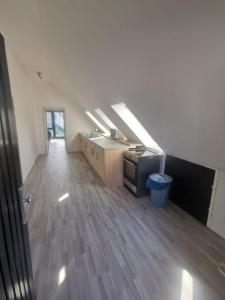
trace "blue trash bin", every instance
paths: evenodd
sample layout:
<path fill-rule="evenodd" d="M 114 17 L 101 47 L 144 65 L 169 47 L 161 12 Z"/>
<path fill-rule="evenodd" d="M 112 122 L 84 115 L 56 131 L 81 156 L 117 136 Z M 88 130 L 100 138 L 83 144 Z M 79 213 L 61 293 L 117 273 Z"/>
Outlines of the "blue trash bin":
<path fill-rule="evenodd" d="M 151 202 L 153 206 L 158 207 L 165 207 L 168 200 L 170 190 L 172 183 L 172 177 L 169 176 L 164 174 L 159 173 L 150 174 L 146 182 L 146 187 L 150 188 L 151 190 Z"/>

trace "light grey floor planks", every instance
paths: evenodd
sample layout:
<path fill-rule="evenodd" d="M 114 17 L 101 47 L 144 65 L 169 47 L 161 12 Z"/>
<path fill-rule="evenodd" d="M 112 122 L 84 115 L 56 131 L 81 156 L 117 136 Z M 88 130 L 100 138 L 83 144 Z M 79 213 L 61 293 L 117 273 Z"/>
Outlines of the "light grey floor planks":
<path fill-rule="evenodd" d="M 61 144 L 53 143 L 48 156 L 41 156 L 34 167 L 25 184 L 24 190 L 25 194 L 31 193 L 33 197 L 32 205 L 27 208 L 34 276 L 38 300 L 157 300 L 208 300 L 225 299 L 225 278 L 217 270 L 219 263 L 225 261 L 225 241 L 212 232 L 176 206 L 170 203 L 167 209 L 158 209 L 151 207 L 148 198 L 137 199 L 133 196 L 123 187 L 111 189 L 103 186 L 100 180 L 83 156 L 79 154 L 67 154 Z"/>

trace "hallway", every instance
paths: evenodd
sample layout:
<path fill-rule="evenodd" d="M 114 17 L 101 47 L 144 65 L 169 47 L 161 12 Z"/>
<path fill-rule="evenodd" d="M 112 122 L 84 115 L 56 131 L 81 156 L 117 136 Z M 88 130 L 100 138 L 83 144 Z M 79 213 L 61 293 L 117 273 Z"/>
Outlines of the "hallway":
<path fill-rule="evenodd" d="M 124 187 L 120 187 L 112 189 L 105 187 L 84 158 L 80 153 L 68 154 L 64 151 L 58 151 L 45 156 L 41 156 L 25 184 L 24 194 L 32 193 L 33 201 L 28 209 L 28 220 L 30 235 L 35 286 L 39 300 L 137 300 L 141 299 L 148 300 L 212 300 L 225 299 L 224 278 L 217 270 L 219 263 L 225 261 L 225 241 L 171 203 L 166 210 L 152 208 L 147 198 L 137 199 L 128 192 Z"/>
<path fill-rule="evenodd" d="M 65 139 L 51 139 L 49 143 L 49 153 L 52 153 L 65 152 Z"/>

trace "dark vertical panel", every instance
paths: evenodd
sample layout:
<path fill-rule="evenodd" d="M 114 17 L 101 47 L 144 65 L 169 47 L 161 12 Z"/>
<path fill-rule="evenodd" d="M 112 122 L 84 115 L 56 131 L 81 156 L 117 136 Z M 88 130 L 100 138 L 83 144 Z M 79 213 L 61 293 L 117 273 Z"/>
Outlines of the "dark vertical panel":
<path fill-rule="evenodd" d="M 2 170 L 2 178 L 4 187 L 5 195 L 5 205 L 7 205 L 8 211 L 9 223 L 11 232 L 12 246 L 12 250 L 15 258 L 15 262 L 18 279 L 19 286 L 22 299 L 27 299 L 26 295 L 25 286 L 26 284 L 24 270 L 21 259 L 22 255 L 21 242 L 22 244 L 21 238 L 20 229 L 18 229 L 19 224 L 18 219 L 18 206 L 16 192 L 17 189 L 14 181 L 13 170 L 13 156 L 10 137 L 10 131 L 8 119 L 6 114 L 1 111 L 0 120 L 2 131 L 1 137 L 3 142 L 1 146 L 0 153 L 1 164 Z M 4 100 L 6 97 L 2 85 L 2 73 L 0 67 L 0 103 L 1 107 L 7 111 L 7 106 Z"/>
<path fill-rule="evenodd" d="M 29 237 L 27 233 L 26 227 L 22 221 L 21 206 L 18 189 L 21 187 L 22 183 L 21 171 L 19 158 L 17 137 L 13 105 L 11 96 L 9 80 L 6 58 L 5 51 L 4 47 L 2 47 L 1 56 L 2 70 L 5 98 L 5 112 L 8 134 L 9 147 L 8 148 L 8 155 L 10 158 L 9 171 L 11 172 L 10 176 L 11 180 L 13 195 L 13 200 L 15 219 L 17 226 L 17 231 L 19 242 L 20 257 L 22 265 L 22 270 L 25 275 L 24 284 L 27 296 L 28 300 L 33 296 L 34 298 L 33 287 L 33 283 L 32 270 L 31 263 L 30 250 L 27 246 L 29 243 Z"/>
<path fill-rule="evenodd" d="M 191 162 L 168 155 L 166 162 L 166 174 L 173 176 L 173 184 L 171 192 L 171 200 L 175 202 L 179 206 L 189 213 L 203 224 L 207 224 L 208 212 L 209 209 L 213 183 L 214 179 L 215 171 L 213 170 Z"/>
<path fill-rule="evenodd" d="M 14 111 L 11 93 L 7 63 L 5 49 L 4 40 L 1 34 L 0 35 L 0 63 L 2 71 L 2 77 L 4 90 L 5 100 L 4 98 L 6 105 L 7 103 L 7 109 L 4 108 L 4 114 L 8 116 L 7 117 L 9 121 L 10 127 L 10 134 L 11 144 L 13 155 L 12 159 L 16 162 L 14 165 L 14 178 L 16 179 L 17 185 L 19 188 L 22 184 L 22 179 L 20 161 L 18 149 L 18 144 L 16 126 Z"/>
<path fill-rule="evenodd" d="M 19 207 L 18 204 L 17 185 L 15 179 L 13 160 L 12 144 L 11 139 L 11 135 L 8 117 L 7 114 L 1 113 L 1 122 L 3 135 L 3 143 L 4 147 L 1 152 L 2 164 L 3 175 L 3 179 L 8 178 L 5 181 L 6 195 L 8 207 L 10 215 L 12 234 L 14 254 L 15 255 L 17 271 L 19 278 L 21 293 L 24 297 L 24 300 L 28 298 L 25 296 L 29 294 L 29 287 L 28 289 L 25 273 L 25 266 L 23 258 L 24 254 L 21 231 L 20 226 L 18 211 Z M 1 84 L 2 80 L 2 73 L 0 67 L 0 101 L 1 107 L 3 107 L 5 111 L 8 111 L 9 109 L 5 100 L 3 99 L 7 99 Z"/>
<path fill-rule="evenodd" d="M 6 261 L 0 263 L 4 266 L 4 271 L 2 274 L 4 283 L 7 290 L 13 292 L 16 299 L 32 299 L 33 290 L 32 279 L 32 273 L 29 243 L 27 228 L 22 221 L 20 197 L 19 196 L 19 189 L 22 184 L 21 171 L 20 166 L 14 113 L 10 89 L 8 72 L 4 44 L 4 40 L 0 34 L 0 174 L 0 183 L 1 187 L 0 194 L 0 209 L 2 232 L 2 242 L 0 245 L 0 249 L 2 256 L 5 252 Z M 7 264 L 8 268 L 9 279 L 6 283 L 4 276 L 7 274 Z M 6 296 L 10 299 L 15 299 L 10 296 Z"/>
<path fill-rule="evenodd" d="M 9 176 L 6 171 L 7 171 L 6 159 L 4 155 L 5 153 L 4 141 L 4 137 L 2 129 L 2 125 L 1 114 L 0 116 L 0 140 L 2 141 L 0 147 L 0 170 L 1 184 L 1 198 L 0 207 L 2 218 L 2 224 L 3 232 L 7 249 L 8 256 L 8 260 L 13 281 L 15 293 L 18 298 L 22 298 L 22 294 L 21 289 L 19 283 L 21 279 L 18 272 L 19 262 L 15 256 L 15 250 L 13 246 L 13 239 L 16 239 L 16 232 L 15 225 L 13 219 L 13 206 L 11 202 L 10 204 L 9 198 L 11 194 L 9 186 L 7 183 Z M 1 86 L 0 84 L 0 106 L 1 104 Z"/>
<path fill-rule="evenodd" d="M 7 299 L 12 300 L 16 299 L 13 282 L 12 276 L 10 270 L 10 266 L 8 262 L 7 252 L 6 251 L 5 242 L 3 234 L 2 225 L 2 217 L 0 213 L 0 266 L 2 278 L 2 282 L 4 283 L 4 289 L 6 296 Z M 1 193 L 1 189 L 0 191 Z"/>
<path fill-rule="evenodd" d="M 1 263 L 0 266 L 0 299 L 3 300 L 7 300 L 6 295 L 6 289 L 3 281 L 2 272 Z"/>

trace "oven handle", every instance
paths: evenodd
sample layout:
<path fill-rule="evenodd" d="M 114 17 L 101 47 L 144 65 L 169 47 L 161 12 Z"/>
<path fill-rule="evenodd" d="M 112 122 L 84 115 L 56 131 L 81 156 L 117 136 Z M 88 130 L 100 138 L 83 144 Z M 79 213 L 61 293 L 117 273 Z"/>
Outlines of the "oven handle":
<path fill-rule="evenodd" d="M 137 167 L 137 163 L 126 157 L 124 157 L 123 160 L 126 161 L 136 167 Z"/>

